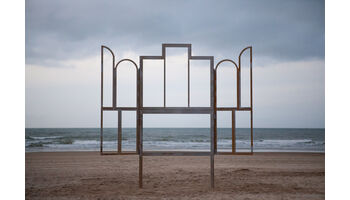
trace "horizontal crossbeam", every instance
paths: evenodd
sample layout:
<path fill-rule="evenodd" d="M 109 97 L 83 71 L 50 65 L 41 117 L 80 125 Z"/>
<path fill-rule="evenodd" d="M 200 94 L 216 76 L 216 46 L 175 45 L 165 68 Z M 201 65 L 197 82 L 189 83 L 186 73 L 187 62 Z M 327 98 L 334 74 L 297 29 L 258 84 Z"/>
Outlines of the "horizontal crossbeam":
<path fill-rule="evenodd" d="M 193 151 L 143 151 L 143 156 L 208 156 L 212 153 L 211 152 Z"/>
<path fill-rule="evenodd" d="M 167 114 L 165 113 L 174 114 L 209 114 L 213 112 L 214 110 L 213 108 L 207 107 L 144 107 L 139 110 L 141 110 L 143 114 Z"/>

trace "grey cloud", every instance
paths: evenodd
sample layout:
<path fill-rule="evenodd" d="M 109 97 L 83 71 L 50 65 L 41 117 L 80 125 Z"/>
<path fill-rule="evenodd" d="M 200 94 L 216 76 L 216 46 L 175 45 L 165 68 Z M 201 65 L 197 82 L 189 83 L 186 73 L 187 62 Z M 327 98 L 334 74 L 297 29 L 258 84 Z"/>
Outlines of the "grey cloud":
<path fill-rule="evenodd" d="M 98 54 L 100 44 L 106 44 L 114 49 L 123 50 L 133 50 L 147 54 L 160 54 L 160 44 L 166 42 L 188 42 L 193 44 L 198 52 L 214 55 L 219 54 L 226 56 L 232 55 L 232 49 L 240 49 L 248 45 L 253 45 L 255 56 L 267 57 L 277 60 L 297 60 L 324 57 L 324 1 L 311 0 L 307 1 L 202 1 L 96 1 L 91 0 L 77 1 L 61 1 L 30 0 L 26 2 L 26 64 L 42 64 L 55 65 L 56 61 Z"/>

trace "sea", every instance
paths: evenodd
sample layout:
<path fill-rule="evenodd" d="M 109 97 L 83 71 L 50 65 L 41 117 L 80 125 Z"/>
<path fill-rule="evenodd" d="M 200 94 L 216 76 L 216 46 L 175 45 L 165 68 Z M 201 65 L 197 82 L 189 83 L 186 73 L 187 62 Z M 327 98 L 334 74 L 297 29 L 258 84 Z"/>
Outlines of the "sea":
<path fill-rule="evenodd" d="M 100 128 L 25 128 L 25 148 L 26 152 L 45 152 L 68 151 L 100 151 Z M 277 128 L 253 128 L 253 152 L 325 152 L 325 129 Z M 143 146 L 144 150 L 163 150 L 174 151 L 178 150 L 185 151 L 210 151 L 210 128 L 144 128 L 143 133 Z M 250 151 L 251 145 L 250 132 L 250 128 L 236 128 L 236 152 L 243 152 Z M 218 140 L 217 147 L 218 151 L 226 152 L 232 150 L 232 133 L 231 128 L 218 128 Z M 103 147 L 105 151 L 115 151 L 118 149 L 117 136 L 118 128 L 103 128 Z M 136 151 L 136 128 L 122 128 L 122 151 Z"/>

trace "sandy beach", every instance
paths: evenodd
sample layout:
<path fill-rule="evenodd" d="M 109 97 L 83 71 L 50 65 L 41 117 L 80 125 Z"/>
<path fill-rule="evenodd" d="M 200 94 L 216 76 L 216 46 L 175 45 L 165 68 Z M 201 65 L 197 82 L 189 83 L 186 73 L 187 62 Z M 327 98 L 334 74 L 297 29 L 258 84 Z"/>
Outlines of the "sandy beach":
<path fill-rule="evenodd" d="M 138 156 L 100 156 L 98 152 L 45 152 L 41 153 L 27 153 L 25 158 L 26 168 L 25 182 L 26 188 L 26 199 L 309 199 L 324 199 L 325 193 L 325 176 L 324 153 L 256 153 L 252 156 L 215 156 L 215 189 L 210 189 L 209 157 L 173 157 L 169 156 L 157 157 L 144 157 L 144 185 L 143 189 L 138 189 Z"/>

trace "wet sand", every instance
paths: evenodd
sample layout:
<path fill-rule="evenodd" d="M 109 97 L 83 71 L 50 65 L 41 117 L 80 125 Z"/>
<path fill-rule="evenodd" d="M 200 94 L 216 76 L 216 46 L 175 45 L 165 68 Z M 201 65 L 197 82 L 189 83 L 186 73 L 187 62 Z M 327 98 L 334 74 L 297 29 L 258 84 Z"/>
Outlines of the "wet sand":
<path fill-rule="evenodd" d="M 325 172 L 324 153 L 256 153 L 252 156 L 215 156 L 215 189 L 210 188 L 209 156 L 191 157 L 164 156 L 160 157 L 144 157 L 144 164 L 143 189 L 138 189 L 138 156 L 131 155 L 125 156 L 102 156 L 97 152 L 44 152 L 42 153 L 26 153 L 26 173 L 25 177 L 26 193 L 26 199 L 260 199 L 324 199 L 325 193 Z"/>

